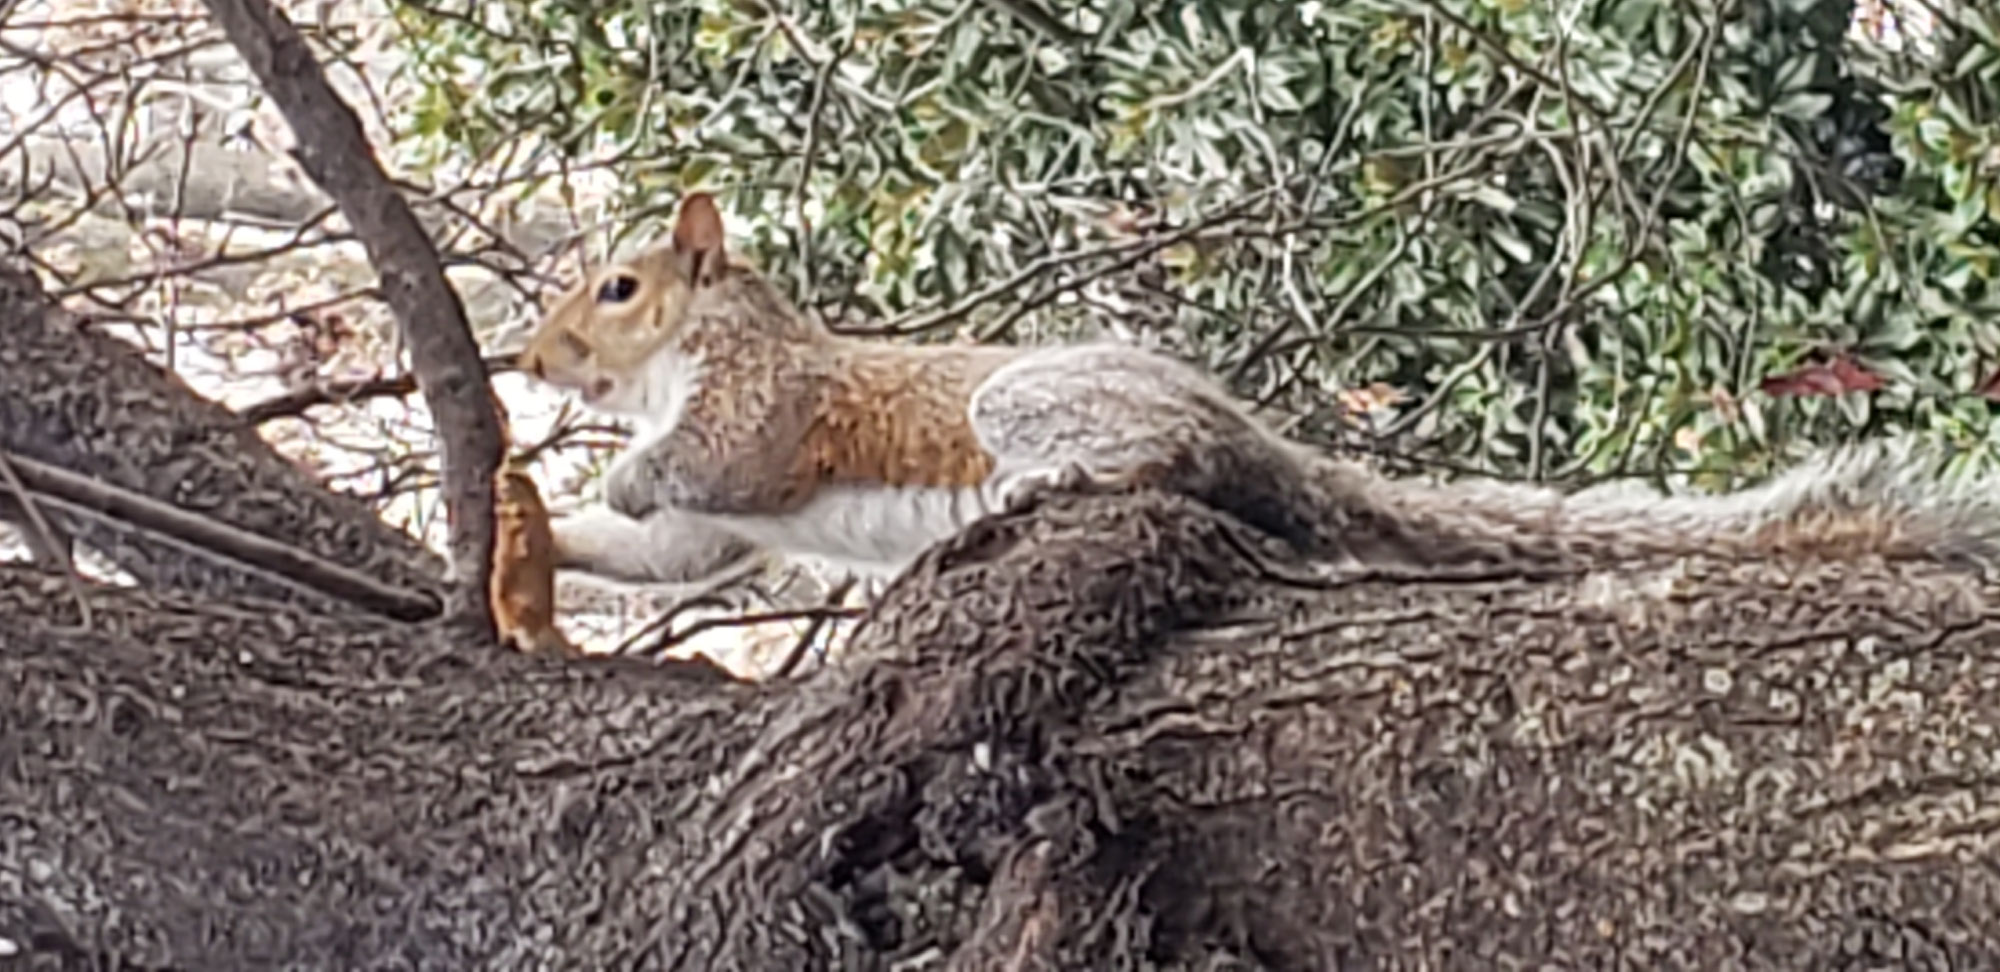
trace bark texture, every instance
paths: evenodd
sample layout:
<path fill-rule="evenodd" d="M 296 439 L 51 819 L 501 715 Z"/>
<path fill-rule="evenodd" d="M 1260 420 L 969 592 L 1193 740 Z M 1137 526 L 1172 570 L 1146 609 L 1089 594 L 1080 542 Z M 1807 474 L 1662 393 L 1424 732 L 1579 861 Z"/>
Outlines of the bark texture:
<path fill-rule="evenodd" d="M 108 483 L 295 547 L 394 584 L 443 596 L 442 562 L 405 534 L 384 524 L 356 499 L 331 493 L 269 446 L 235 412 L 192 393 L 182 380 L 149 362 L 137 349 L 117 339 L 80 328 L 73 316 L 49 307 L 34 276 L 8 265 L 0 268 L 0 449 Z M 76 539 L 105 556 L 147 588 L 175 588 L 222 599 L 243 594 L 332 605 L 295 584 L 236 565 L 197 555 L 160 537 L 44 506 L 42 512 Z M 0 485 L 9 502 L 18 499 Z"/>
<path fill-rule="evenodd" d="M 1304 580 L 1213 513 L 1167 497 L 1081 497 L 975 526 L 894 585 L 843 667 L 798 683 L 744 686 L 695 670 L 524 659 L 360 619 L 320 619 L 275 606 L 194 604 L 131 591 L 98 593 L 95 628 L 80 632 L 60 581 L 19 568 L 0 574 L 0 613 L 13 633 L 0 657 L 0 936 L 30 943 L 28 968 L 114 961 L 150 968 L 495 968 L 884 969 L 905 961 L 947 968 L 1983 968 L 1998 965 L 2000 782 L 1994 747 L 2000 639 L 1993 598 L 1954 578 L 1846 565 L 1767 567 L 1694 564 L 1652 576 L 1466 583 Z"/>

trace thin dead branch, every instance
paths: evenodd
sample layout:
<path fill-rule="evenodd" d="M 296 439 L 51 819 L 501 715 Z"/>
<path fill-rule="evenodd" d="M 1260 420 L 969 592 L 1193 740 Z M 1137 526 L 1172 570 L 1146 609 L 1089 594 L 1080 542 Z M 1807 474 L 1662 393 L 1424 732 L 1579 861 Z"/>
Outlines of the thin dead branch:
<path fill-rule="evenodd" d="M 442 607 L 432 597 L 420 591 L 396 587 L 291 546 L 251 534 L 237 528 L 139 494 L 0 449 L 0 468 L 10 468 L 29 497 L 81 515 L 105 517 L 138 527 L 168 539 L 200 555 L 224 558 L 296 585 L 352 603 L 371 612 L 407 622 L 434 618 Z"/>
<path fill-rule="evenodd" d="M 297 417 L 313 406 L 348 403 L 381 397 L 405 397 L 418 391 L 418 378 L 413 372 L 375 378 L 318 383 L 295 389 L 243 408 L 239 413 L 251 425 L 260 425 L 280 418 Z M 512 355 L 489 355 L 481 360 L 488 374 L 513 369 Z"/>

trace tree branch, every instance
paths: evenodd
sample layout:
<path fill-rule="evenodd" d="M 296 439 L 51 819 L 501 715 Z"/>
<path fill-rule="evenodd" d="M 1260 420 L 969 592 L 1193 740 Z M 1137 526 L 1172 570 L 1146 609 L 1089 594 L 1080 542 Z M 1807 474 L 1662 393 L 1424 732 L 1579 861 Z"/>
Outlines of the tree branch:
<path fill-rule="evenodd" d="M 80 514 L 107 517 L 166 536 L 200 553 L 221 555 L 250 567 L 397 620 L 416 621 L 437 616 L 441 606 L 423 591 L 393 586 L 290 545 L 251 534 L 235 527 L 129 491 L 0 449 L 0 468 L 9 468 L 32 497 Z"/>
<path fill-rule="evenodd" d="M 915 954 L 944 969 L 1232 968 L 1449 967 L 1479 953 L 1482 967 L 1637 967 L 1740 968 L 1752 940 L 1769 968 L 1996 969 L 2000 872 L 1987 866 L 2000 799 L 1990 765 L 1936 758 L 2000 731 L 1996 599 L 1951 574 L 1832 557 L 1774 564 L 1692 558 L 1668 589 L 1649 568 L 1475 583 L 1423 573 L 1298 585 L 1281 576 L 1311 569 L 1191 500 L 1139 493 L 1065 497 L 986 520 L 931 550 L 887 589 L 834 669 L 767 685 L 739 685 L 712 666 L 499 654 L 469 662 L 447 633 L 269 605 L 100 588 L 88 590 L 99 625 L 82 630 L 55 577 L 0 566 L 0 807 L 0 932 L 21 954 L 7 969 L 459 968 L 887 969 Z"/>
<path fill-rule="evenodd" d="M 196 393 L 130 343 L 91 329 L 53 305 L 33 274 L 0 264 L 0 449 L 206 517 L 251 535 L 294 547 L 403 591 L 422 591 L 440 606 L 447 598 L 439 558 L 408 534 L 389 525 L 357 497 L 330 491 L 310 473 L 272 448 L 232 411 Z M 113 519 L 50 508 L 50 524 L 152 590 L 177 589 L 211 600 L 284 597 L 298 586 L 276 584 L 271 576 L 222 558 L 188 557 L 184 545 Z M 321 596 L 322 609 L 341 604 Z"/>
<path fill-rule="evenodd" d="M 500 427 L 492 406 L 487 375 L 458 297 L 444 276 L 441 260 L 410 206 L 381 167 L 355 113 L 331 89 L 320 66 L 291 22 L 264 0 L 205 0 L 206 6 L 294 131 L 299 146 L 293 153 L 306 173 L 333 199 L 365 247 L 379 275 L 383 297 L 396 316 L 418 386 L 434 418 L 440 443 L 443 492 L 451 523 L 450 548 L 455 583 L 450 610 L 453 615 L 492 628 L 486 588 L 493 546 L 493 478 L 502 450 Z"/>
<path fill-rule="evenodd" d="M 251 425 L 261 425 L 279 418 L 299 417 L 308 409 L 317 405 L 342 404 L 382 397 L 403 397 L 418 391 L 418 380 L 414 373 L 406 373 L 367 379 L 316 382 L 282 393 L 240 409 L 238 414 Z M 513 355 L 492 355 L 482 358 L 483 365 L 489 374 L 512 369 Z"/>

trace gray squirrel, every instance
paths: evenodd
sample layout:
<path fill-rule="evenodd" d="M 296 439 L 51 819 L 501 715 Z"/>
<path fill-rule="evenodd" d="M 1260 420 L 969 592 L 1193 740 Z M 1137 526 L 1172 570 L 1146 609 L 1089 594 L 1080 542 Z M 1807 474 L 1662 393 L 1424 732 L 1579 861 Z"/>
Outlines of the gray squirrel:
<path fill-rule="evenodd" d="M 524 370 L 603 412 L 637 420 L 639 433 L 606 474 L 606 504 L 554 522 L 558 565 L 620 580 L 691 584 L 760 553 L 816 557 L 876 578 L 898 572 L 926 548 L 992 511 L 1017 507 L 1051 490 L 1145 485 L 1200 500 L 1319 559 L 1421 566 L 1581 565 L 1675 556 L 1881 558 L 1987 571 L 2000 559 L 2000 483 L 1949 483 L 1937 475 L 1937 457 L 1905 439 L 1830 450 L 1758 487 L 1722 496 L 1663 498 L 1642 490 L 1598 488 L 1568 495 L 1541 487 L 1477 480 L 1438 485 L 1387 477 L 1361 463 L 1324 456 L 1271 432 L 1202 372 L 1161 354 L 1110 342 L 1034 347 L 912 345 L 839 336 L 802 316 L 763 276 L 725 251 L 722 221 L 710 196 L 686 196 L 670 239 L 624 262 L 599 267 L 555 301 L 518 360 Z"/>

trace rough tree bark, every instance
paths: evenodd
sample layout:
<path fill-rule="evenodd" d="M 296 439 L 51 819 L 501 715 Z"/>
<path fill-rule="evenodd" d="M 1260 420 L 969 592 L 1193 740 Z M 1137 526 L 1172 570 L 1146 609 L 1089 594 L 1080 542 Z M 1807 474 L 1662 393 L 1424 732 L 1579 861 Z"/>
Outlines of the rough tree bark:
<path fill-rule="evenodd" d="M 1213 513 L 1167 496 L 1076 497 L 981 523 L 932 552 L 884 595 L 842 666 L 796 682 L 743 686 L 691 668 L 529 659 L 365 616 L 181 591 L 93 590 L 88 628 L 62 579 L 18 566 L 0 571 L 0 931 L 18 968 L 268 969 L 1509 968 L 1989 968 L 1999 966 L 2000 620 L 1995 592 L 1945 574 L 1864 564 L 1733 565 L 1695 561 L 1647 574 L 1469 580 L 1316 576 Z"/>
<path fill-rule="evenodd" d="M 18 454 L 206 515 L 214 520 L 293 546 L 385 581 L 442 597 L 441 562 L 414 540 L 382 523 L 359 500 L 330 493 L 258 437 L 253 427 L 225 407 L 194 395 L 179 378 L 149 363 L 138 350 L 112 337 L 79 328 L 75 317 L 49 306 L 35 277 L 14 267 L 0 267 L 0 452 Z M 150 588 L 177 588 L 210 597 L 306 598 L 328 608 L 331 603 L 271 576 L 190 554 L 155 535 L 136 533 L 45 506 L 42 511 L 62 529 Z M 15 497 L 1 485 L 12 509 Z"/>
<path fill-rule="evenodd" d="M 1227 523 L 1162 497 L 1097 497 L 981 526 L 922 565 L 888 596 L 849 668 L 799 684 L 741 687 L 615 664 L 546 665 L 413 639 L 388 627 L 105 594 L 94 631 L 78 632 L 59 583 L 8 572 L 0 596 L 19 638 L 0 654 L 8 815 L 0 850 L 0 928 L 58 967 L 112 959 L 149 968 L 883 968 L 924 955 L 956 968 L 1472 967 L 1829 968 L 1860 960 L 1897 967 L 1992 967 L 2000 878 L 1990 866 L 1995 815 L 1992 610 L 1956 582 L 1834 568 L 1785 572 L 1699 567 L 1640 596 L 1605 582 L 1296 586 L 1269 577 Z"/>

